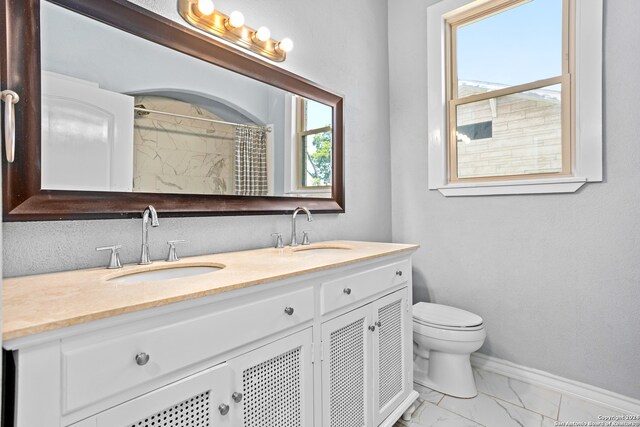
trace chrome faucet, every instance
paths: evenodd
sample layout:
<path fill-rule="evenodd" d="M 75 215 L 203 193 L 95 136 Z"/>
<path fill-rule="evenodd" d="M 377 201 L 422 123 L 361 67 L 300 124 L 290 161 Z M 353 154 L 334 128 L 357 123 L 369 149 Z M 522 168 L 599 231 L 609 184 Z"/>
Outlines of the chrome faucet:
<path fill-rule="evenodd" d="M 150 258 L 149 251 L 148 236 L 149 216 L 151 216 L 151 227 L 158 227 L 159 223 L 157 213 L 153 206 L 149 205 L 143 212 L 142 221 L 143 219 L 142 228 L 142 240 L 141 257 L 139 265 L 147 265 L 152 263 Z"/>
<path fill-rule="evenodd" d="M 306 207 L 299 207 L 294 210 L 292 218 L 292 224 L 291 241 L 290 246 L 294 247 L 300 245 L 297 241 L 296 228 L 296 218 L 297 214 L 301 211 L 305 212 L 307 216 L 307 221 L 310 222 L 313 220 L 311 213 Z"/>

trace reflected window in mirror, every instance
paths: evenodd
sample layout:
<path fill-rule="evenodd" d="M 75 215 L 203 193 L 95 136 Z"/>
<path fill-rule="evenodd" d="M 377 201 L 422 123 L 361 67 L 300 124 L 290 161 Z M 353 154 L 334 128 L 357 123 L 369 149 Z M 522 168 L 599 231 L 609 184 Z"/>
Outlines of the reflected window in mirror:
<path fill-rule="evenodd" d="M 297 159 L 296 172 L 298 190 L 322 190 L 329 191 L 331 186 L 332 164 L 332 148 L 333 144 L 332 137 L 332 108 L 321 103 L 300 97 L 295 97 L 296 107 L 296 136 L 295 140 Z"/>

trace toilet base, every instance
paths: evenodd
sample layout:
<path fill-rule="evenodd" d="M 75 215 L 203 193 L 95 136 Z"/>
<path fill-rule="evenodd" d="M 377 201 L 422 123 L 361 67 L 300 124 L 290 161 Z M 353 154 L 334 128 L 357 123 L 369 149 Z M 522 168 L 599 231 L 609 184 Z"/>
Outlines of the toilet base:
<path fill-rule="evenodd" d="M 414 381 L 421 385 L 444 394 L 460 398 L 473 398 L 478 394 L 470 362 L 470 354 L 458 354 L 444 353 L 432 350 L 430 350 L 428 362 L 426 359 L 414 362 Z"/>

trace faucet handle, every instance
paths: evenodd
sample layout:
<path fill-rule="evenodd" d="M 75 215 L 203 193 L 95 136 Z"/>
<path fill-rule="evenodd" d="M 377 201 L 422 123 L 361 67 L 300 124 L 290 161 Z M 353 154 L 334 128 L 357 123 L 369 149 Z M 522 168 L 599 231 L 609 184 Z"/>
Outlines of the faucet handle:
<path fill-rule="evenodd" d="M 277 236 L 275 248 L 282 249 L 280 248 L 284 248 L 284 246 L 281 233 L 271 233 L 271 236 Z"/>
<path fill-rule="evenodd" d="M 169 246 L 169 252 L 168 257 L 166 261 L 169 262 L 178 261 L 179 259 L 177 255 L 176 246 L 176 245 L 187 242 L 185 241 L 187 240 L 173 240 L 169 241 L 166 242 Z"/>
<path fill-rule="evenodd" d="M 309 235 L 308 234 L 312 231 L 310 230 L 303 230 L 303 239 L 301 245 L 310 245 Z"/>
<path fill-rule="evenodd" d="M 96 251 L 102 251 L 111 250 L 111 255 L 109 264 L 107 268 L 110 269 L 117 269 L 122 268 L 122 266 L 119 255 L 119 251 L 122 247 L 122 245 L 113 245 L 115 246 L 100 247 L 96 248 Z"/>

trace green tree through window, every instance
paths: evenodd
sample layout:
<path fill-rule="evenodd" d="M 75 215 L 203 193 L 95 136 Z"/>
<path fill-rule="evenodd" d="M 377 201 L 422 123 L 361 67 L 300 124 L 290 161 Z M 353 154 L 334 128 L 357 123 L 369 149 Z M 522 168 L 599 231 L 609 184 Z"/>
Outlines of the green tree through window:
<path fill-rule="evenodd" d="M 307 136 L 305 140 L 304 154 L 306 158 L 305 167 L 305 186 L 331 186 L 332 161 L 331 157 L 332 149 L 332 135 L 331 131 L 326 131 L 321 133 Z M 308 145 L 308 137 L 313 137 L 311 140 L 311 146 Z"/>

